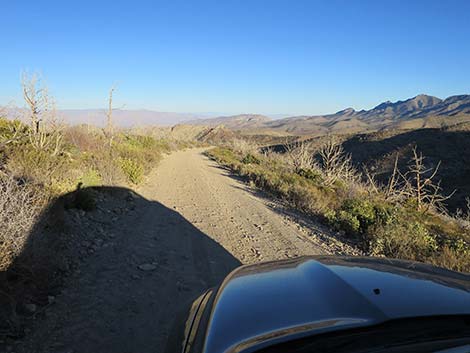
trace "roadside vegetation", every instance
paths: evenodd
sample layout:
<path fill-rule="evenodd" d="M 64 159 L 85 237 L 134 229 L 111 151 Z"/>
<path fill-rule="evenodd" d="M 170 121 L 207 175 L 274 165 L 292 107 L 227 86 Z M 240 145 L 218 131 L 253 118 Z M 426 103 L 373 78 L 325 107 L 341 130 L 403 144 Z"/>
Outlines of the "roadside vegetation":
<path fill-rule="evenodd" d="M 439 164 L 432 168 L 427 167 L 426 160 L 417 146 L 413 149 L 413 154 L 404 171 L 399 169 L 397 156 L 394 170 L 387 182 L 379 184 L 371 172 L 357 170 L 351 161 L 351 156 L 345 153 L 341 144 L 332 137 L 319 146 L 306 142 L 290 142 L 285 144 L 282 153 L 274 152 L 268 148 L 260 149 L 245 140 L 236 140 L 232 144 L 208 150 L 208 155 L 237 174 L 245 177 L 256 186 L 283 200 L 293 207 L 324 222 L 337 231 L 340 236 L 354 243 L 367 254 L 420 261 L 460 271 L 470 271 L 470 210 L 460 210 L 459 217 L 449 215 L 445 208 L 445 203 L 452 195 L 443 193 L 436 175 L 439 168 L 446 168 Z"/>
<path fill-rule="evenodd" d="M 102 129 L 90 126 L 68 126 L 61 124 L 55 113 L 53 100 L 36 76 L 24 76 L 22 84 L 26 107 L 21 120 L 8 120 L 0 115 L 0 271 L 5 270 L 19 254 L 33 227 L 39 220 L 40 216 L 54 200 L 67 193 L 79 190 L 80 197 L 75 197 L 69 207 L 76 208 L 86 211 L 93 209 L 95 204 L 92 193 L 86 191 L 86 187 L 97 186 L 122 186 L 140 184 L 150 170 L 154 168 L 164 153 L 186 146 L 178 142 L 114 128 L 112 124 L 112 89 L 110 94 L 106 128 Z"/>

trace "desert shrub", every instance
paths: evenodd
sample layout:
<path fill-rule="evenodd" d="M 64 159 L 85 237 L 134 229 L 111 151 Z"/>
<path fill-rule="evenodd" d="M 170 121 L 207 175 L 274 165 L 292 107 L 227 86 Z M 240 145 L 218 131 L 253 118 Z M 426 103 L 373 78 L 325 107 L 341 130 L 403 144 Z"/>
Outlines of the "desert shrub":
<path fill-rule="evenodd" d="M 102 181 L 101 176 L 97 170 L 93 169 L 89 169 L 79 177 L 78 182 L 79 183 L 85 187 L 96 186 L 102 185 Z"/>
<path fill-rule="evenodd" d="M 470 272 L 470 251 L 461 251 L 453 249 L 445 245 L 439 252 L 434 254 L 434 256 L 428 259 L 429 262 L 435 265 L 463 272 Z"/>
<path fill-rule="evenodd" d="M 113 150 L 122 158 L 132 160 L 143 168 L 143 173 L 150 171 L 160 159 L 163 152 L 167 152 L 171 149 L 167 142 L 161 140 L 157 140 L 150 136 L 130 135 L 121 135 L 116 140 L 113 146 Z"/>
<path fill-rule="evenodd" d="M 9 120 L 4 118 L 0 118 L 0 146 L 2 146 L 12 142 L 17 142 L 25 140 L 26 136 L 27 127 L 18 120 Z"/>
<path fill-rule="evenodd" d="M 337 213 L 337 217 L 333 221 L 333 225 L 338 229 L 344 230 L 349 233 L 365 234 L 371 226 L 378 224 L 389 224 L 394 214 L 394 208 L 390 205 L 382 204 L 366 199 L 346 199 Z"/>
<path fill-rule="evenodd" d="M 207 152 L 207 155 L 213 159 L 223 164 L 229 164 L 232 162 L 237 161 L 237 157 L 233 151 L 229 149 L 217 147 Z"/>
<path fill-rule="evenodd" d="M 119 157 L 109 151 L 102 153 L 96 153 L 87 157 L 87 162 L 85 163 L 93 169 L 97 171 L 102 181 L 102 185 L 119 185 L 125 178 L 124 174 L 121 168 L 119 161 Z"/>
<path fill-rule="evenodd" d="M 248 153 L 242 158 L 241 162 L 244 164 L 260 164 L 260 160 L 254 155 L 250 153 Z"/>
<path fill-rule="evenodd" d="M 77 150 L 79 152 L 85 152 L 98 151 L 102 149 L 105 143 L 102 136 L 94 132 L 89 132 L 86 127 L 80 126 L 76 126 L 65 129 L 64 134 L 64 143 L 65 143 L 72 148 Z"/>
<path fill-rule="evenodd" d="M 139 163 L 131 159 L 127 158 L 121 158 L 120 161 L 120 165 L 122 170 L 128 181 L 134 184 L 139 184 L 142 180 L 144 172 L 144 170 L 143 166 Z"/>
<path fill-rule="evenodd" d="M 242 154 L 255 154 L 257 151 L 257 146 L 251 142 L 243 139 L 233 139 L 233 141 L 231 141 L 230 147 L 235 151 Z"/>
<path fill-rule="evenodd" d="M 433 255 L 438 249 L 438 244 L 435 235 L 431 234 L 423 224 L 415 221 L 410 222 L 404 221 L 391 222 L 393 223 L 379 225 L 370 230 L 369 235 L 369 249 L 371 254 L 376 255 L 384 255 L 388 257 L 394 257 L 407 259 L 424 261 Z"/>
<path fill-rule="evenodd" d="M 0 175 L 0 270 L 7 268 L 11 262 L 21 251 L 30 232 L 46 202 L 47 198 L 45 194 L 38 188 L 32 185 L 23 183 L 10 176 L 4 175 Z"/>
<path fill-rule="evenodd" d="M 138 148 L 153 149 L 159 148 L 163 149 L 165 148 L 163 143 L 158 141 L 154 138 L 150 136 L 140 135 L 125 135 L 125 139 L 126 143 L 130 145 Z"/>
<path fill-rule="evenodd" d="M 333 220 L 333 224 L 336 228 L 344 231 L 349 234 L 355 234 L 361 232 L 361 224 L 358 218 L 354 215 L 348 212 L 343 210 L 339 210 L 336 214 L 336 216 Z"/>
<path fill-rule="evenodd" d="M 66 177 L 69 169 L 70 161 L 66 155 L 53 155 L 47 151 L 43 150 L 38 150 L 29 145 L 21 145 L 10 149 L 7 153 L 8 154 L 7 167 L 11 172 L 13 174 L 20 178 L 31 182 L 48 186 L 52 186 L 53 182 L 57 182 Z"/>
<path fill-rule="evenodd" d="M 446 239 L 444 242 L 446 247 L 459 253 L 464 254 L 470 254 L 470 245 L 468 242 L 461 238 L 454 238 L 450 239 Z"/>
<path fill-rule="evenodd" d="M 321 173 L 317 170 L 311 168 L 307 168 L 307 169 L 302 168 L 298 170 L 297 174 L 307 179 L 317 183 L 321 183 L 322 182 L 322 178 Z"/>

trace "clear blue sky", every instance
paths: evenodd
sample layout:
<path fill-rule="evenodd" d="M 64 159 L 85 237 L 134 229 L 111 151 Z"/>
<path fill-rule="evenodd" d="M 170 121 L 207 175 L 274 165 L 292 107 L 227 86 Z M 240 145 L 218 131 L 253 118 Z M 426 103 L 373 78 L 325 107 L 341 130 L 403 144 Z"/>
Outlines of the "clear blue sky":
<path fill-rule="evenodd" d="M 19 79 L 21 70 L 41 71 L 60 108 L 94 108 L 106 106 L 107 89 L 117 81 L 116 105 L 125 104 L 128 109 L 141 108 L 165 111 L 196 112 L 317 114 L 332 112 L 351 106 L 357 109 L 370 108 L 382 101 L 402 99 L 423 93 L 444 97 L 456 94 L 470 93 L 470 0 L 425 1 L 379 1 L 297 0 L 143 1 L 139 0 L 119 1 L 86 0 L 72 1 L 2 1 L 2 21 L 0 33 L 0 104 L 13 100 L 21 105 Z"/>

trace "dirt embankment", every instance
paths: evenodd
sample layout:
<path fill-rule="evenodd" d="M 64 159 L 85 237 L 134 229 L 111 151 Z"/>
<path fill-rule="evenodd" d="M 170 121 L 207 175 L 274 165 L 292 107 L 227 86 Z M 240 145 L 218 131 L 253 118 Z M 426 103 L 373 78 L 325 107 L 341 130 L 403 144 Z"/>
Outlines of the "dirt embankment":
<path fill-rule="evenodd" d="M 97 210 L 90 212 L 66 211 L 70 232 L 80 239 L 75 250 L 81 259 L 62 290 L 50 297 L 49 304 L 30 308 L 35 317 L 22 341 L 8 344 L 5 350 L 16 352 L 114 352 L 161 352 L 174 315 L 183 303 L 193 299 L 204 290 L 222 280 L 232 269 L 242 264 L 306 255 L 330 253 L 354 253 L 353 249 L 336 241 L 322 228 L 286 211 L 281 205 L 263 197 L 205 157 L 199 148 L 175 153 L 167 156 L 136 192 L 106 190 L 100 194 Z"/>

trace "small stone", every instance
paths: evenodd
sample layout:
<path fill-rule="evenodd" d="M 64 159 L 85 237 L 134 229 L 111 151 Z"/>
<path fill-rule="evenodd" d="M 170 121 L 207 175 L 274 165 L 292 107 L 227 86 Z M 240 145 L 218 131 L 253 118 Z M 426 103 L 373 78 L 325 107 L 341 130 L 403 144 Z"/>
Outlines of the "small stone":
<path fill-rule="evenodd" d="M 139 269 L 143 271 L 152 271 L 156 269 L 157 267 L 157 266 L 153 264 L 147 263 L 148 264 L 143 264 L 138 266 Z"/>
<path fill-rule="evenodd" d="M 82 246 L 87 248 L 90 247 L 91 243 L 88 241 L 82 241 L 81 243 L 81 247 Z"/>
<path fill-rule="evenodd" d="M 55 296 L 49 295 L 48 298 L 48 303 L 51 304 L 55 302 Z"/>
<path fill-rule="evenodd" d="M 37 309 L 37 308 L 36 304 L 30 303 L 26 304 L 24 306 L 27 311 L 31 313 L 35 313 Z"/>

